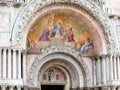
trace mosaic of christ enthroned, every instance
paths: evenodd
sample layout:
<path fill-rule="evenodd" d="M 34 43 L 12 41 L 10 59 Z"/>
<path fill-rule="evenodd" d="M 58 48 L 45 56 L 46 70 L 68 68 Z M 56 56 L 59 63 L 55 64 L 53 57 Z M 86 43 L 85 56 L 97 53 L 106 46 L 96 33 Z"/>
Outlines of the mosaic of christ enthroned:
<path fill-rule="evenodd" d="M 94 44 L 92 36 L 89 32 L 88 28 L 85 26 L 83 22 L 79 21 L 80 20 L 76 18 L 67 14 L 61 13 L 54 13 L 56 14 L 51 14 L 47 15 L 42 18 L 38 19 L 37 21 L 32 27 L 29 31 L 27 39 L 27 46 L 28 50 L 34 51 L 38 51 L 45 48 L 52 46 L 61 46 L 75 48 L 77 52 L 79 52 L 83 54 L 85 54 L 89 53 L 94 52 Z"/>

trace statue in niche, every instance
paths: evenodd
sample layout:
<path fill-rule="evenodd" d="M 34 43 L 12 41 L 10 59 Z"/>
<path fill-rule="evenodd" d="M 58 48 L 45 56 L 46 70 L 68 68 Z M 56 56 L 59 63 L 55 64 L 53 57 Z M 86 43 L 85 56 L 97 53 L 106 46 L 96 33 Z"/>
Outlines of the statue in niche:
<path fill-rule="evenodd" d="M 54 72 L 51 68 L 48 73 L 48 81 L 50 81 L 54 80 Z"/>

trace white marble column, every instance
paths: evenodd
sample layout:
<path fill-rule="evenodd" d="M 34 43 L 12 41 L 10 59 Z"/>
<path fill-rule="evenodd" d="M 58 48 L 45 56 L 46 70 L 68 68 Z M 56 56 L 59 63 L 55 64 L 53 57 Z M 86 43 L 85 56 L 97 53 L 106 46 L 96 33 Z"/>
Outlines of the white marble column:
<path fill-rule="evenodd" d="M 116 90 L 116 86 L 112 86 L 111 89 L 112 90 Z"/>
<path fill-rule="evenodd" d="M 28 86 L 27 88 L 26 86 L 22 89 L 27 90 L 28 90 Z"/>
<path fill-rule="evenodd" d="M 3 78 L 6 79 L 6 49 L 4 47 L 3 52 Z"/>
<path fill-rule="evenodd" d="M 16 79 L 16 51 L 17 50 L 13 49 L 13 79 Z"/>
<path fill-rule="evenodd" d="M 107 87 L 103 87 L 105 86 L 101 87 L 101 90 L 107 90 Z"/>
<path fill-rule="evenodd" d="M 113 80 L 113 55 L 111 55 L 110 58 L 110 80 Z"/>
<path fill-rule="evenodd" d="M 107 90 L 111 90 L 111 87 L 107 87 Z"/>
<path fill-rule="evenodd" d="M 120 90 L 120 87 L 118 87 L 118 90 Z"/>
<path fill-rule="evenodd" d="M 120 58 L 118 54 L 117 59 L 117 70 L 118 78 L 120 81 Z"/>
<path fill-rule="evenodd" d="M 21 79 L 21 50 L 19 50 L 18 53 L 18 79 Z"/>
<path fill-rule="evenodd" d="M 1 88 L 2 90 L 6 90 L 6 85 L 2 85 Z"/>
<path fill-rule="evenodd" d="M 101 69 L 102 67 L 101 74 L 102 72 L 101 76 L 102 74 L 102 84 L 105 85 L 106 83 L 106 63 L 105 62 L 106 58 L 105 60 L 106 56 L 104 54 L 102 57 L 102 65 Z"/>
<path fill-rule="evenodd" d="M 11 49 L 9 49 L 8 52 L 8 79 L 11 79 Z"/>
<path fill-rule="evenodd" d="M 97 82 L 96 77 L 96 61 L 98 61 L 94 59 L 96 58 L 92 58 L 93 64 L 93 82 L 95 86 L 97 84 L 96 80 Z"/>
<path fill-rule="evenodd" d="M 21 90 L 21 87 L 19 86 L 17 86 L 17 90 Z"/>
<path fill-rule="evenodd" d="M 110 79 L 110 56 L 107 55 L 106 58 L 106 77 L 108 83 Z"/>
<path fill-rule="evenodd" d="M 26 53 L 28 52 L 24 51 L 23 52 L 23 79 L 25 85 L 26 83 Z"/>
<path fill-rule="evenodd" d="M 14 86 L 10 86 L 9 89 L 9 90 L 13 90 L 14 88 Z"/>
<path fill-rule="evenodd" d="M 114 63 L 113 61 L 114 66 L 113 64 L 114 71 L 113 69 L 114 73 L 114 78 L 116 81 L 117 77 L 117 71 L 116 66 L 117 68 L 116 61 L 116 56 L 115 54 L 113 59 Z"/>
<path fill-rule="evenodd" d="M 1 66 L 1 60 L 2 60 L 1 56 L 2 52 L 2 48 L 0 48 L 0 80 L 2 75 L 1 71 L 2 67 Z"/>
<path fill-rule="evenodd" d="M 101 72 L 100 61 L 100 57 L 97 57 L 97 85 L 101 85 Z"/>

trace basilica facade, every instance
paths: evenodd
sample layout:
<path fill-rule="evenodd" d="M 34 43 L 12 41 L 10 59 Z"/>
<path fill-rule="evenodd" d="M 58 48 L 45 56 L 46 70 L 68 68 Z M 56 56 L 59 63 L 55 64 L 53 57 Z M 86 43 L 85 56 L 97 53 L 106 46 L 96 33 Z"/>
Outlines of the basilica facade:
<path fill-rule="evenodd" d="M 0 90 L 120 90 L 120 30 L 120 6 L 116 9 L 107 7 L 106 0 L 29 0 L 0 0 Z"/>

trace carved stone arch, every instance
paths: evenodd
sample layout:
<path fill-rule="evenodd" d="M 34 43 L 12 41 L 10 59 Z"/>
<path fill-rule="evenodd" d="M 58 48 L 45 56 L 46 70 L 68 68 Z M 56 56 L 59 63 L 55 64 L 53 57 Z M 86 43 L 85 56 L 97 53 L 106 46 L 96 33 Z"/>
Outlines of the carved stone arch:
<path fill-rule="evenodd" d="M 51 48 L 53 49 L 49 49 L 42 51 L 44 52 L 40 54 L 42 55 L 38 55 L 40 56 L 36 58 L 31 66 L 29 73 L 29 85 L 37 86 L 38 73 L 40 69 L 42 66 L 43 65 L 47 62 L 55 59 L 60 59 L 64 60 L 70 64 L 73 66 L 71 67 L 74 67 L 78 74 L 78 79 L 79 77 L 78 81 L 80 82 L 80 87 L 86 86 L 85 85 L 84 81 L 85 82 L 90 83 L 88 82 L 89 78 L 89 71 L 86 64 L 84 62 L 80 57 L 80 55 L 76 53 L 72 55 L 70 54 L 73 53 L 74 53 L 74 51 L 67 49 L 66 48 L 66 52 L 61 51 L 59 51 L 63 49 L 58 48 Z M 67 53 L 67 54 L 64 53 L 68 52 Z M 77 60 L 74 59 L 76 58 Z M 74 55 L 76 56 L 73 56 Z"/>
<path fill-rule="evenodd" d="M 72 87 L 73 85 L 73 81 L 74 83 L 76 79 L 75 79 L 74 75 L 71 74 L 75 74 L 74 71 L 74 69 L 73 71 L 72 68 L 67 64 L 65 65 L 61 63 L 61 61 L 61 60 L 57 61 L 59 60 L 51 60 L 53 61 L 49 61 L 43 65 L 44 66 L 40 69 L 39 74 L 41 78 L 42 76 L 42 75 L 46 69 L 53 67 L 56 67 L 62 70 L 66 76 L 67 82 L 68 85 Z M 71 70 L 72 70 L 72 73 L 71 71 L 69 73 L 69 70 Z M 67 69 L 67 68 L 64 67 L 68 67 L 68 71 Z M 64 63 L 65 63 L 63 60 L 62 61 Z"/>
<path fill-rule="evenodd" d="M 110 22 L 109 20 L 100 8 L 99 6 L 98 6 L 90 0 L 34 0 L 32 1 L 25 6 L 22 11 L 21 11 L 16 19 L 15 23 L 13 27 L 11 41 L 12 39 L 12 45 L 16 47 L 26 48 L 26 44 L 25 40 L 27 36 L 28 32 L 28 28 L 31 22 L 34 22 L 35 18 L 37 17 L 38 13 L 44 12 L 44 8 L 48 7 L 47 6 L 56 4 L 60 3 L 61 4 L 66 4 L 63 6 L 67 5 L 65 6 L 69 5 L 68 6 L 73 4 L 74 11 L 75 10 L 83 9 L 83 11 L 85 11 L 92 17 L 91 21 L 92 20 L 96 21 L 99 25 L 99 26 L 102 31 L 101 31 L 104 35 L 105 41 L 101 42 L 101 44 L 102 42 L 104 47 L 105 45 L 106 42 L 106 47 L 107 48 L 103 47 L 107 50 L 107 52 L 114 52 L 116 49 L 118 45 L 118 42 L 115 30 L 114 30 L 113 26 Z M 73 7 L 67 7 L 70 9 Z M 51 7 L 51 9 L 53 8 L 55 7 Z M 102 38 L 101 34 L 100 37 Z M 75 5 L 76 7 L 76 8 L 74 7 Z M 98 32 L 100 31 L 99 29 Z M 57 5 L 56 6 L 57 9 Z M 106 51 L 104 52 L 106 53 Z"/>

